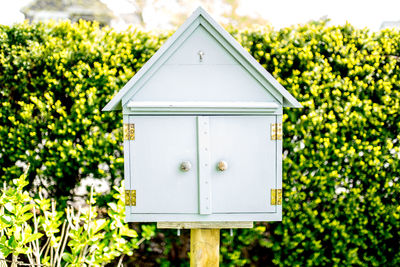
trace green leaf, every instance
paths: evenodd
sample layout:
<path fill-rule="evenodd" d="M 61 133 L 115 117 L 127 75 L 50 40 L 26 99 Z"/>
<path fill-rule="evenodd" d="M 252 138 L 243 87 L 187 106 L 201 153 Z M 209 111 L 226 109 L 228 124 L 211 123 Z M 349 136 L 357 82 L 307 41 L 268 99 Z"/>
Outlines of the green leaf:
<path fill-rule="evenodd" d="M 15 249 L 15 253 L 18 254 L 27 254 L 30 249 L 29 247 L 18 247 Z"/>
<path fill-rule="evenodd" d="M 12 203 L 8 202 L 9 203 L 4 204 L 5 209 L 10 212 L 10 213 L 15 214 L 15 207 Z"/>
<path fill-rule="evenodd" d="M 34 204 L 29 204 L 25 205 L 22 207 L 20 212 L 22 213 L 26 213 L 24 212 L 31 210 L 34 206 Z"/>
<path fill-rule="evenodd" d="M 8 247 L 12 249 L 15 249 L 18 245 L 17 240 L 16 242 L 14 235 L 13 237 L 12 235 L 8 241 Z"/>
<path fill-rule="evenodd" d="M 94 224 L 93 233 L 96 233 L 104 228 L 107 224 L 108 223 L 107 220 L 103 219 L 98 219 L 94 221 Z"/>
<path fill-rule="evenodd" d="M 73 258 L 72 254 L 65 252 L 64 252 L 62 256 L 63 260 L 64 260 L 68 263 L 72 263 L 74 262 L 74 258 Z"/>
<path fill-rule="evenodd" d="M 0 218 L 0 219 L 3 223 L 7 225 L 11 225 L 13 221 L 12 217 L 8 215 L 2 215 Z"/>
<path fill-rule="evenodd" d="M 155 234 L 155 225 L 143 225 L 141 226 L 142 230 L 142 236 L 147 240 L 151 239 Z"/>
<path fill-rule="evenodd" d="M 25 222 L 29 220 L 29 219 L 33 217 L 33 214 L 31 213 L 27 213 L 29 214 L 25 214 L 21 216 L 18 218 L 18 222 Z"/>
<path fill-rule="evenodd" d="M 10 249 L 6 246 L 0 244 L 0 254 L 2 254 L 5 258 L 12 253 L 12 250 Z"/>
<path fill-rule="evenodd" d="M 35 233 L 31 234 L 26 237 L 25 238 L 23 242 L 23 244 L 25 244 L 29 242 L 31 242 L 42 237 L 44 235 L 41 233 Z"/>
<path fill-rule="evenodd" d="M 137 232 L 134 230 L 127 227 L 128 226 L 123 226 L 120 230 L 121 235 L 130 237 L 135 238 L 138 236 Z"/>

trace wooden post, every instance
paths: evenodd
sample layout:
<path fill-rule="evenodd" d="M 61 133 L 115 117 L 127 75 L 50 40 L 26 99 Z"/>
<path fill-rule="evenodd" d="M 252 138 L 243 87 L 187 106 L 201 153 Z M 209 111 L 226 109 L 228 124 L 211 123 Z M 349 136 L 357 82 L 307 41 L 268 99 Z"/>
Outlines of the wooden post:
<path fill-rule="evenodd" d="M 157 229 L 191 229 L 190 248 L 190 267 L 199 267 L 208 266 L 212 267 L 219 266 L 219 258 L 220 236 L 220 229 L 224 229 L 253 228 L 253 222 L 242 221 L 244 222 L 157 222 Z"/>
<path fill-rule="evenodd" d="M 220 236 L 220 229 L 191 229 L 190 244 L 190 267 L 219 267 L 219 258 Z"/>

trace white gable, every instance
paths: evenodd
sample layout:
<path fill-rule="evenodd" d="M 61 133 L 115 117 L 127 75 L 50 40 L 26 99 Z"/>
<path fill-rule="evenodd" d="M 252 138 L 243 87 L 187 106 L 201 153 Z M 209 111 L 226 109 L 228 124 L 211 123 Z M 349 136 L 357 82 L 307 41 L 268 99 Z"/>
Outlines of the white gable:
<path fill-rule="evenodd" d="M 235 58 L 226 51 L 226 49 L 206 30 L 201 23 L 193 32 L 174 53 L 165 63 L 166 64 L 178 65 L 182 64 L 189 65 L 226 65 L 239 64 Z M 200 63 L 199 56 L 199 51 L 202 51 L 204 54 Z"/>
<path fill-rule="evenodd" d="M 123 104 L 132 101 L 231 101 L 260 101 L 282 103 L 282 97 L 277 99 L 270 94 L 224 47 L 200 24 L 187 39 L 183 43 L 153 75 L 147 81 L 142 87 L 138 89 L 135 95 L 128 100 L 123 99 Z M 204 54 L 200 60 L 199 50 Z"/>
<path fill-rule="evenodd" d="M 276 103 L 282 106 L 301 107 L 300 103 L 292 96 L 253 58 L 221 27 L 200 7 L 193 14 L 138 72 L 107 105 L 103 110 L 112 110 L 122 106 L 126 106 L 129 102 L 191 102 L 195 101 L 204 102 L 267 102 Z"/>

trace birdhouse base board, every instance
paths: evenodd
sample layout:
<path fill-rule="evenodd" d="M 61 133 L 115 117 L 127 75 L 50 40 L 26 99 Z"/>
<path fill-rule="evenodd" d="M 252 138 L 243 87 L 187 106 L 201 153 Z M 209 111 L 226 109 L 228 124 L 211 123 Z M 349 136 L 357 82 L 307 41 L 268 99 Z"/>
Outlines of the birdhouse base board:
<path fill-rule="evenodd" d="M 247 221 L 239 222 L 231 222 L 227 221 L 229 222 L 158 222 L 157 224 L 157 228 L 162 229 L 224 229 L 245 228 L 253 228 L 253 222 L 245 222 Z"/>

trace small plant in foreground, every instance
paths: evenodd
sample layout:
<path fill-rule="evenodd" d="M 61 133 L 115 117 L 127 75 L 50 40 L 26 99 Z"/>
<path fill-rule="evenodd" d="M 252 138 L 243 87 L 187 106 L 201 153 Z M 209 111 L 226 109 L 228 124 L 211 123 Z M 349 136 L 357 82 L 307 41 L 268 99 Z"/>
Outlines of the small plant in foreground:
<path fill-rule="evenodd" d="M 99 208 L 95 206 L 95 198 L 92 191 L 87 202 L 87 207 L 77 209 L 69 207 L 64 211 L 57 211 L 55 201 L 43 198 L 40 193 L 38 198 L 31 198 L 24 188 L 28 183 L 24 174 L 17 179 L 13 179 L 13 186 L 4 184 L 0 198 L 0 267 L 7 266 L 7 262 L 11 262 L 11 266 L 17 266 L 28 261 L 29 265 L 44 266 L 103 266 L 119 257 L 118 266 L 121 266 L 124 255 L 131 255 L 133 251 L 147 236 L 139 240 L 136 231 L 128 227 L 124 220 L 125 207 L 124 202 L 123 187 L 115 187 L 117 193 L 113 195 L 115 202 L 109 203 L 106 214 L 99 214 Z"/>

